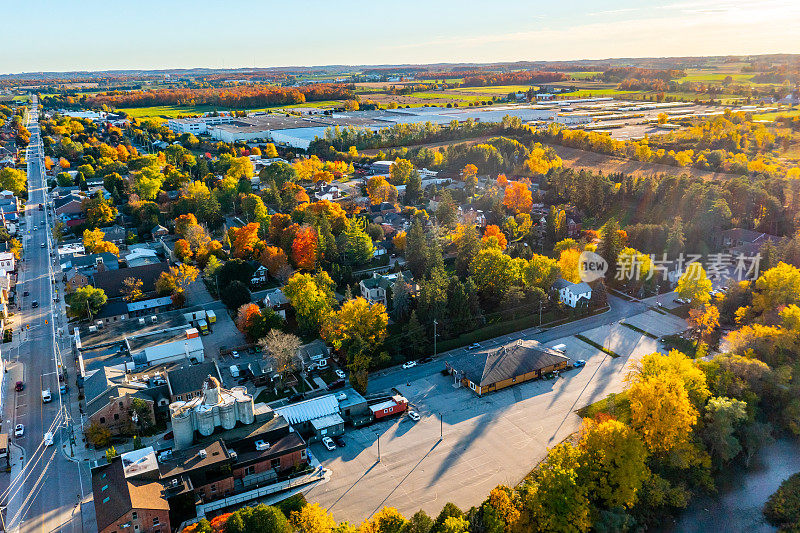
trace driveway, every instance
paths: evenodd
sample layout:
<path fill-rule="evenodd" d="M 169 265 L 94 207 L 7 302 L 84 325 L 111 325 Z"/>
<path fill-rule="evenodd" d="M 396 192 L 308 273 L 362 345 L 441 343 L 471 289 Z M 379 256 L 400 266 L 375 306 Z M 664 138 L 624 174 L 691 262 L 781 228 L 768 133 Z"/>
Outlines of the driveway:
<path fill-rule="evenodd" d="M 630 366 L 642 356 L 661 348 L 655 340 L 607 319 L 592 329 L 596 335 L 620 333 L 615 345 L 621 357 L 613 358 L 574 337 L 574 326 L 558 328 L 532 337 L 548 345 L 567 344 L 566 352 L 571 358 L 587 360 L 586 366 L 565 372 L 557 379 L 528 382 L 480 398 L 470 391 L 453 384 L 452 378 L 439 372 L 443 365 L 441 360 L 408 370 L 392 372 L 372 381 L 395 387 L 403 393 L 423 418 L 415 423 L 405 416 L 345 432 L 346 447 L 329 453 L 319 444 L 312 445 L 312 451 L 333 474 L 329 483 L 311 488 L 305 497 L 328 508 L 336 519 L 358 523 L 386 505 L 391 505 L 408 517 L 421 508 L 433 516 L 450 500 L 463 509 L 480 503 L 497 484 L 516 485 L 546 454 L 548 449 L 578 429 L 581 421 L 574 411 L 624 388 L 624 377 Z M 592 325 L 598 316 L 582 321 L 585 328 Z M 380 443 L 380 463 L 378 459 L 378 439 Z M 686 327 L 677 323 L 673 329 Z M 553 331 L 567 331 L 565 336 Z"/>

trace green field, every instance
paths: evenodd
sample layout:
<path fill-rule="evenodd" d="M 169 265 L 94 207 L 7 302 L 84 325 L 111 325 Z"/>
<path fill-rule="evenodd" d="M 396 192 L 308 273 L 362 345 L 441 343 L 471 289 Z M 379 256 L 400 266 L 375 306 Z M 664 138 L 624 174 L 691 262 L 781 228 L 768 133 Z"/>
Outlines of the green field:
<path fill-rule="evenodd" d="M 773 121 L 780 116 L 795 117 L 800 116 L 800 109 L 796 110 L 788 111 L 782 111 L 759 114 L 754 114 L 753 117 L 756 120 L 769 120 Z"/>
<path fill-rule="evenodd" d="M 594 71 L 581 72 L 583 71 L 579 71 L 577 72 L 567 72 L 566 74 L 570 75 L 574 79 L 579 80 L 583 80 L 602 74 L 601 71 L 592 72 Z"/>
<path fill-rule="evenodd" d="M 217 111 L 222 112 L 228 112 L 232 109 L 206 105 L 199 105 L 195 106 L 156 106 L 124 108 L 119 108 L 119 111 L 124 111 L 130 116 L 136 118 L 144 118 L 157 117 L 166 119 L 173 118 L 184 115 L 197 115 L 209 112 Z M 328 107 L 340 104 L 340 101 L 319 101 L 283 106 L 278 106 L 270 108 L 260 108 L 246 109 L 245 111 L 249 112 L 264 111 L 269 109 L 274 110 L 285 108 L 316 107 Z"/>
<path fill-rule="evenodd" d="M 689 69 L 686 76 L 675 81 L 682 82 L 722 82 L 727 76 L 731 76 L 733 82 L 742 83 L 747 83 L 753 76 L 753 74 L 746 74 L 730 72 L 721 72 L 714 70 L 695 70 Z"/>

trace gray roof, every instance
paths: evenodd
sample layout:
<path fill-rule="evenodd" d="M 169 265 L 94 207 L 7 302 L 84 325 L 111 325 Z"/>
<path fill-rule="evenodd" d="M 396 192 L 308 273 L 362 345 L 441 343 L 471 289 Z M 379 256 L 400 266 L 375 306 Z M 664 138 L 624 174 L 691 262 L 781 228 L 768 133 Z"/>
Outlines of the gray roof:
<path fill-rule="evenodd" d="M 108 301 L 101 309 L 99 313 L 96 316 L 96 318 L 104 318 L 124 315 L 128 313 L 128 304 L 123 301 Z"/>
<path fill-rule="evenodd" d="M 171 395 L 180 395 L 190 392 L 200 390 L 206 378 L 212 376 L 216 378 L 221 382 L 222 380 L 218 367 L 214 361 L 209 360 L 196 365 L 192 365 L 187 361 L 179 366 L 169 369 L 166 373 L 167 380 L 170 388 Z"/>
<path fill-rule="evenodd" d="M 495 349 L 486 349 L 466 354 L 460 359 L 450 364 L 455 370 L 464 372 L 465 377 L 477 385 L 484 386 L 503 381 L 518 376 L 536 371 L 564 361 L 569 361 L 568 357 L 542 345 L 536 340 L 520 340 Z"/>
<path fill-rule="evenodd" d="M 172 300 L 170 296 L 161 297 L 133 302 L 127 304 L 127 308 L 128 312 L 132 312 L 139 311 L 172 305 Z"/>

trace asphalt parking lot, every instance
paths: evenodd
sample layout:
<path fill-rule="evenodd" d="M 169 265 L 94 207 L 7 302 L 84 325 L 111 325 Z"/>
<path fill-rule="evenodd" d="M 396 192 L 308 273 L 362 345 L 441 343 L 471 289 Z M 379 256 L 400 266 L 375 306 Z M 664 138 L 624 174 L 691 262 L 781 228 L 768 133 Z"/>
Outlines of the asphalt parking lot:
<path fill-rule="evenodd" d="M 408 517 L 421 508 L 430 514 L 438 514 L 444 504 L 451 501 L 464 508 L 479 504 L 497 484 L 515 485 L 543 458 L 547 450 L 578 429 L 581 420 L 573 411 L 622 390 L 628 367 L 643 355 L 659 348 L 656 340 L 615 323 L 583 333 L 601 340 L 605 334 L 621 357 L 613 358 L 572 336 L 545 342 L 548 346 L 567 344 L 566 353 L 573 359 L 587 360 L 584 367 L 563 372 L 557 379 L 527 382 L 480 398 L 467 389 L 455 386 L 451 378 L 433 370 L 407 383 L 399 372 L 396 386 L 423 418 L 415 423 L 405 416 L 345 432 L 346 447 L 330 452 L 319 444 L 312 445 L 312 452 L 334 474 L 329 482 L 312 488 L 306 494 L 307 498 L 328 508 L 337 519 L 358 523 L 386 505 L 392 505 Z M 686 325 L 671 322 L 673 317 L 665 321 L 663 327 L 681 331 Z M 661 319 L 664 315 L 656 313 L 657 317 L 642 317 L 644 322 Z M 378 463 L 378 443 L 380 439 L 380 459 Z"/>

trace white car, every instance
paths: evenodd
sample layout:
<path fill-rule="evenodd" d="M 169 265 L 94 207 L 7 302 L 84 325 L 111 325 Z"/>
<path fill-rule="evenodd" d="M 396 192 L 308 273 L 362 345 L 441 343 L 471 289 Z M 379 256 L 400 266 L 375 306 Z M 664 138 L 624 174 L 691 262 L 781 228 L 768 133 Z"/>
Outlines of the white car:
<path fill-rule="evenodd" d="M 419 421 L 421 417 L 420 416 L 416 411 L 409 411 L 408 413 L 408 417 L 414 421 Z"/>
<path fill-rule="evenodd" d="M 238 352 L 239 351 L 234 350 L 232 351 L 231 352 L 231 356 L 234 358 L 239 358 L 240 356 Z"/>
<path fill-rule="evenodd" d="M 52 432 L 46 432 L 44 436 L 44 442 L 45 446 L 52 446 L 54 442 L 54 436 Z"/>
<path fill-rule="evenodd" d="M 346 401 L 347 399 L 347 394 L 343 392 L 336 395 L 336 399 L 339 401 Z"/>
<path fill-rule="evenodd" d="M 468 350 L 480 349 L 481 347 L 482 346 L 478 343 L 474 343 L 465 348 Z"/>
<path fill-rule="evenodd" d="M 415 361 L 409 361 L 405 363 L 402 366 L 403 369 L 409 369 L 414 367 L 417 366 L 417 362 Z"/>
<path fill-rule="evenodd" d="M 335 372 L 336 376 L 341 379 L 345 379 L 346 377 L 346 375 L 344 371 L 340 369 L 336 369 Z"/>
<path fill-rule="evenodd" d="M 24 425 L 22 424 L 17 424 L 15 427 L 14 432 L 14 436 L 17 437 L 22 437 L 24 434 Z"/>
<path fill-rule="evenodd" d="M 328 451 L 332 451 L 336 449 L 336 445 L 333 440 L 329 437 L 328 438 L 327 436 L 322 438 L 322 443 L 326 448 Z"/>

